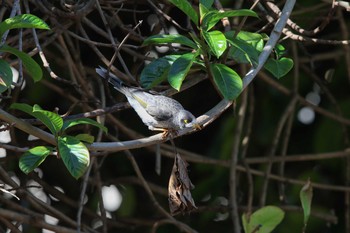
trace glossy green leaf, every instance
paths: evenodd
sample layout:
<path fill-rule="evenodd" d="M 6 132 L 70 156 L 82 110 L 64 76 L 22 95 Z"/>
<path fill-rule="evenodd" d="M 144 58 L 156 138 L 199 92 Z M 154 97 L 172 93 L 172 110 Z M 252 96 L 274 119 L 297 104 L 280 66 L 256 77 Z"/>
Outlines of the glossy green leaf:
<path fill-rule="evenodd" d="M 93 143 L 95 138 L 93 138 L 95 137 L 89 134 L 77 134 L 79 135 L 75 135 L 74 137 L 79 140 L 82 141 L 83 141 L 90 144 Z"/>
<path fill-rule="evenodd" d="M 13 76 L 12 71 L 9 64 L 5 61 L 1 59 L 0 60 L 0 93 L 4 92 L 5 91 L 9 88 L 10 88 L 11 84 L 12 84 L 12 80 Z"/>
<path fill-rule="evenodd" d="M 211 8 L 214 1 L 215 0 L 200 0 L 199 4 L 200 20 L 202 21 L 203 18 L 206 13 L 208 13 Z"/>
<path fill-rule="evenodd" d="M 59 154 L 63 161 L 66 167 L 72 176 L 77 179 L 82 176 L 88 167 L 90 161 L 89 152 L 85 145 L 80 141 L 74 137 L 70 136 L 66 136 L 62 137 L 58 137 L 58 150 Z"/>
<path fill-rule="evenodd" d="M 64 131 L 71 127 L 76 126 L 74 125 L 87 124 L 92 125 L 97 127 L 102 130 L 106 133 L 108 132 L 108 129 L 106 127 L 99 123 L 94 120 L 87 118 L 77 118 L 79 119 L 74 119 L 66 120 L 63 122 L 62 131 Z"/>
<path fill-rule="evenodd" d="M 153 61 L 149 64 L 142 70 L 140 78 L 141 86 L 145 88 L 149 89 L 153 87 L 166 80 L 167 79 L 169 70 L 171 66 L 176 59 L 180 57 L 180 55 L 168 55 L 161 58 L 159 58 Z"/>
<path fill-rule="evenodd" d="M 275 48 L 274 49 L 275 55 L 276 53 L 276 58 L 278 59 L 282 57 L 286 54 L 286 50 L 284 46 L 280 44 L 276 44 Z"/>
<path fill-rule="evenodd" d="M 33 79 L 36 82 L 41 80 L 42 76 L 42 71 L 40 67 L 36 61 L 28 55 L 25 53 L 9 46 L 5 45 L 4 45 L 0 47 L 0 52 L 7 52 L 12 54 L 16 56 L 20 59 L 21 59 L 24 66 L 26 70 Z"/>
<path fill-rule="evenodd" d="M 210 70 L 213 77 L 216 85 L 225 99 L 232 100 L 236 99 L 238 97 L 242 90 L 243 84 L 242 85 L 242 80 L 238 74 L 235 71 L 223 64 L 210 64 Z"/>
<path fill-rule="evenodd" d="M 257 17 L 258 17 L 256 13 L 254 11 L 246 9 L 241 9 L 239 10 L 233 10 L 221 12 L 222 11 L 213 10 L 204 15 L 201 25 L 202 30 L 207 31 L 208 31 L 213 27 L 222 19 L 226 17 L 248 16 Z"/>
<path fill-rule="evenodd" d="M 62 129 L 63 123 L 63 119 L 56 113 L 42 109 L 39 105 L 35 104 L 33 107 L 33 113 L 35 113 L 37 118 L 41 121 L 49 128 L 51 132 L 55 135 Z"/>
<path fill-rule="evenodd" d="M 169 1 L 182 11 L 192 20 L 195 25 L 198 25 L 198 15 L 194 8 L 192 7 L 191 3 L 187 0 L 169 0 Z"/>
<path fill-rule="evenodd" d="M 202 32 L 202 34 L 210 49 L 213 54 L 218 58 L 223 54 L 227 47 L 227 42 L 226 38 L 222 32 L 218 31 L 215 30 L 215 31 L 206 32 Z"/>
<path fill-rule="evenodd" d="M 236 62 L 245 64 L 248 63 L 254 66 L 257 66 L 260 53 L 263 49 L 264 45 L 264 36 L 260 34 L 256 33 L 241 31 L 234 37 L 236 31 L 230 31 L 225 33 L 228 42 L 232 45 L 227 56 L 231 59 L 235 60 Z"/>
<path fill-rule="evenodd" d="M 245 214 L 242 215 L 242 219 L 244 231 L 246 233 L 268 233 L 272 232 L 279 223 L 283 220 L 284 216 L 284 211 L 278 207 L 274 206 L 266 206 L 256 211 L 249 217 Z"/>
<path fill-rule="evenodd" d="M 33 107 L 27 104 L 21 103 L 15 103 L 11 105 L 11 108 L 15 109 L 20 110 L 38 119 L 50 130 L 52 134 L 57 135 L 57 133 L 61 130 L 63 123 L 63 121 L 61 117 L 57 114 L 49 111 L 43 110 L 41 109 L 39 105 L 34 105 Z"/>
<path fill-rule="evenodd" d="M 235 38 L 231 39 L 226 40 L 232 45 L 229 51 L 228 56 L 230 58 L 236 61 L 236 62 L 244 64 L 249 63 L 254 66 L 258 65 L 259 52 L 254 46 L 242 40 Z"/>
<path fill-rule="evenodd" d="M 46 29 L 50 29 L 48 25 L 42 20 L 36 16 L 35 15 L 27 14 L 23 14 L 10 18 L 6 19 L 2 22 L 0 24 L 0 38 L 5 32 L 5 31 L 16 28 L 29 28 Z"/>
<path fill-rule="evenodd" d="M 278 79 L 286 75 L 293 67 L 293 60 L 289 58 L 282 57 L 281 59 L 277 60 L 272 58 L 268 59 L 266 63 L 264 64 L 264 68 L 268 70 L 272 75 Z"/>
<path fill-rule="evenodd" d="M 168 75 L 168 81 L 173 88 L 179 91 L 181 87 L 183 81 L 187 75 L 193 63 L 194 59 L 196 55 L 195 53 L 187 53 L 182 55 L 177 59 L 175 60 L 170 69 Z"/>
<path fill-rule="evenodd" d="M 311 213 L 311 206 L 313 195 L 313 191 L 312 186 L 310 180 L 307 181 L 307 182 L 302 188 L 300 192 L 300 196 L 301 204 L 303 209 L 304 215 L 304 225 L 306 226 Z"/>
<path fill-rule="evenodd" d="M 186 37 L 179 34 L 175 34 L 167 35 L 164 34 L 160 35 L 156 35 L 149 37 L 144 40 L 143 45 L 155 44 L 174 43 L 178 43 L 192 48 L 197 49 L 197 45 L 191 40 Z"/>
<path fill-rule="evenodd" d="M 34 117 L 36 116 L 33 113 L 33 107 L 27 104 L 23 103 L 13 103 L 10 107 L 10 108 L 19 110 L 24 112 Z"/>
<path fill-rule="evenodd" d="M 38 146 L 29 150 L 22 155 L 19 161 L 19 168 L 26 174 L 30 173 L 32 171 L 39 166 L 54 149 L 55 148 L 44 146 Z"/>
<path fill-rule="evenodd" d="M 264 37 L 262 34 L 249 32 L 245 31 L 241 31 L 236 35 L 235 39 L 242 41 L 254 47 L 257 51 L 261 52 L 263 50 L 264 44 Z M 230 39 L 230 40 L 234 39 L 235 31 L 227 31 L 229 32 L 225 32 L 225 35 L 228 40 Z"/>

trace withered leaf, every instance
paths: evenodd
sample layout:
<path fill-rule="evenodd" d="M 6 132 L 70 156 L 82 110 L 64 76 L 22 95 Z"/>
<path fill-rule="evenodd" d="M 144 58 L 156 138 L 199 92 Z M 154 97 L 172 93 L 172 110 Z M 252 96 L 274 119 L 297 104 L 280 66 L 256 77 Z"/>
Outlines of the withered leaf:
<path fill-rule="evenodd" d="M 173 216 L 179 213 L 185 214 L 197 208 L 191 195 L 190 190 L 194 188 L 194 186 L 191 182 L 188 175 L 187 168 L 188 165 L 186 161 L 182 159 L 178 152 L 175 157 L 174 163 L 169 181 L 168 188 L 168 192 L 170 212 Z"/>

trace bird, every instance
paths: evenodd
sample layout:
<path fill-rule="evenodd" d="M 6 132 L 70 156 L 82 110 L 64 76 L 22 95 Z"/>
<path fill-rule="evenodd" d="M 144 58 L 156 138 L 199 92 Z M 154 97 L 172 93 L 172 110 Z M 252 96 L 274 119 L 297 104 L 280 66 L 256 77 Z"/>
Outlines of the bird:
<path fill-rule="evenodd" d="M 139 87 L 134 87 L 126 85 L 116 76 L 100 66 L 99 68 L 96 68 L 96 73 L 113 85 L 114 89 L 125 95 L 130 105 L 136 112 L 148 129 L 152 131 L 163 131 L 162 137 L 165 138 L 172 134 L 177 134 L 178 130 L 185 129 L 185 128 L 200 129 L 200 127 L 194 115 L 190 112 L 184 109 L 184 107 L 177 101 L 173 99 L 155 92 L 146 90 Z"/>

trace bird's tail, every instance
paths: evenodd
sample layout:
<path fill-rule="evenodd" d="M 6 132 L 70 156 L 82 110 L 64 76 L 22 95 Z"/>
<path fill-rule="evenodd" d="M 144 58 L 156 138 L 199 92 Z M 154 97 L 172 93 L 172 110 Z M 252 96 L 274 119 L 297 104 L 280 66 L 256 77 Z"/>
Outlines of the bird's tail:
<path fill-rule="evenodd" d="M 105 79 L 114 86 L 115 89 L 123 93 L 125 92 L 125 86 L 121 80 L 113 74 L 109 72 L 104 68 L 100 66 L 98 67 L 100 68 L 96 68 L 96 72 L 102 77 Z"/>

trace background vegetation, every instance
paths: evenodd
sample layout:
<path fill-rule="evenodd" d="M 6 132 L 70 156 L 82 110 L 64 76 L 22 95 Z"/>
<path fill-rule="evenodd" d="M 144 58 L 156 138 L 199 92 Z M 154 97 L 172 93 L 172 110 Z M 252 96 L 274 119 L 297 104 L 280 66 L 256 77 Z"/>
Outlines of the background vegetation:
<path fill-rule="evenodd" d="M 288 75 L 278 80 L 263 68 L 234 102 L 224 101 L 207 73 L 194 69 L 189 72 L 179 93 L 165 82 L 153 89 L 176 98 L 204 124 L 201 130 L 174 139 L 178 152 L 189 164 L 189 176 L 195 187 L 191 192 L 197 208 L 189 214 L 171 216 L 169 212 L 167 187 L 175 155 L 173 148 L 169 142 L 162 143 L 161 135 L 150 132 L 126 102 L 124 97 L 108 86 L 95 72 L 96 66 L 111 67 L 111 71 L 126 82 L 134 85 L 138 84 L 141 71 L 153 58 L 175 53 L 179 49 L 177 45 L 141 46 L 147 36 L 174 32 L 186 36 L 192 24 L 185 14 L 168 1 L 120 1 L 114 0 L 60 1 L 33 0 L 25 1 L 1 1 L 0 17 L 2 21 L 16 14 L 31 13 L 43 19 L 52 30 L 17 29 L 9 31 L 5 44 L 22 50 L 31 56 L 41 65 L 44 75 L 42 80 L 34 83 L 17 58 L 4 52 L 0 57 L 19 70 L 19 77 L 11 90 L 1 93 L 0 176 L 0 231 L 25 232 L 41 232 L 44 228 L 57 232 L 120 232 L 240 232 L 241 216 L 267 205 L 276 205 L 285 211 L 284 219 L 274 232 L 294 233 L 303 231 L 303 214 L 298 194 L 309 178 L 313 188 L 312 209 L 306 232 L 350 232 L 350 153 L 349 149 L 350 99 L 349 5 L 341 1 L 297 1 L 279 41 L 286 49 L 285 55 L 294 60 L 294 67 Z M 44 126 L 23 112 L 10 109 L 12 103 L 38 104 L 44 109 L 58 112 L 65 120 L 87 117 L 97 120 L 108 128 L 107 134 L 97 127 L 82 125 L 67 132 L 72 135 L 86 132 L 95 137 L 95 143 L 90 146 L 90 167 L 81 179 L 74 179 L 54 152 L 36 170 L 26 175 L 18 168 L 19 157 L 30 148 L 39 145 L 54 146 L 49 134 L 38 134 Z M 243 1 L 213 1 L 217 10 L 248 9 L 253 7 L 259 18 L 249 18 L 242 24 L 243 17 L 233 17 L 216 25 L 216 29 L 224 32 L 227 28 L 270 34 L 286 1 L 265 2 Z M 242 77 L 246 77 L 250 64 L 226 63 Z M 111 198 L 105 196 L 108 187 L 118 194 L 121 201 L 112 208 L 107 205 L 115 196 Z M 192 1 L 192 5 L 196 10 L 199 1 Z M 33 139 L 29 134 L 40 136 Z M 7 192 L 15 194 L 18 198 L 11 196 Z"/>

